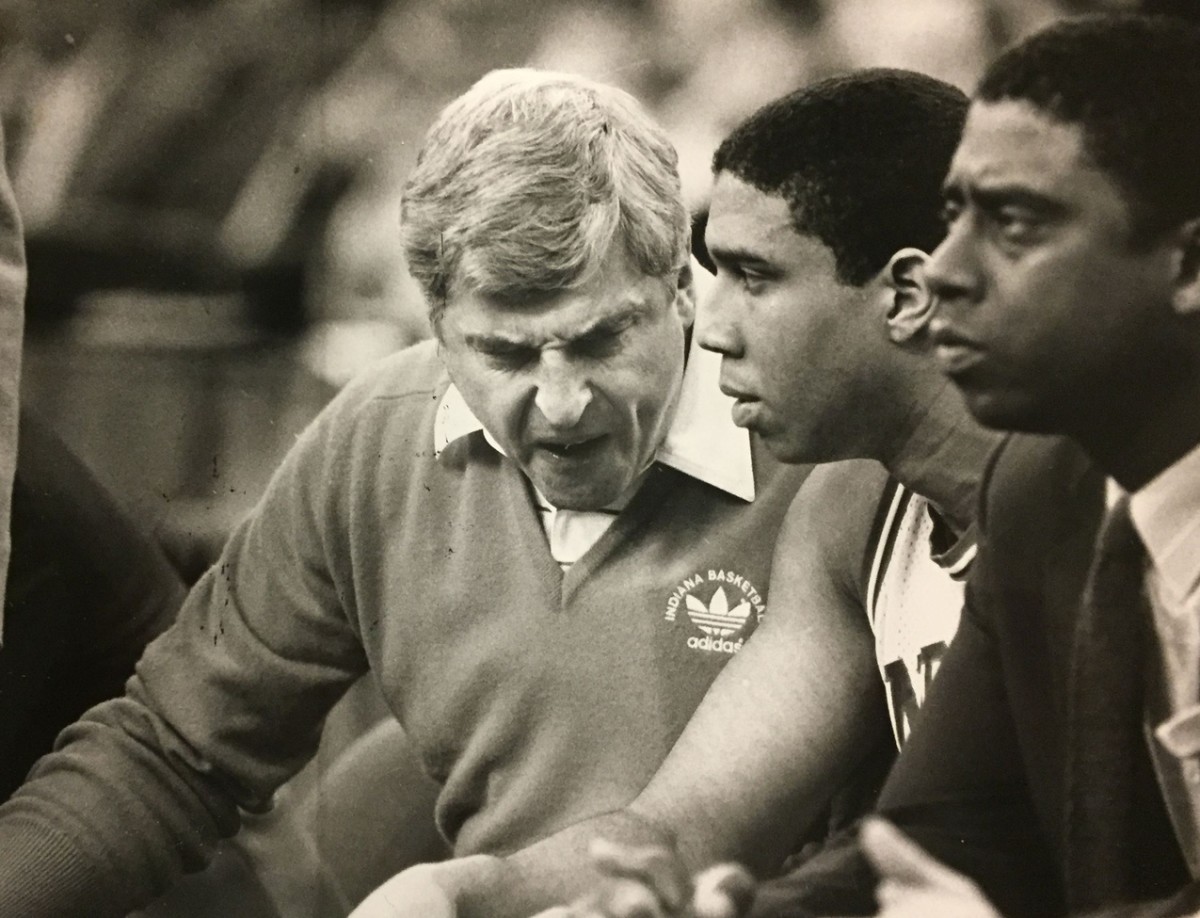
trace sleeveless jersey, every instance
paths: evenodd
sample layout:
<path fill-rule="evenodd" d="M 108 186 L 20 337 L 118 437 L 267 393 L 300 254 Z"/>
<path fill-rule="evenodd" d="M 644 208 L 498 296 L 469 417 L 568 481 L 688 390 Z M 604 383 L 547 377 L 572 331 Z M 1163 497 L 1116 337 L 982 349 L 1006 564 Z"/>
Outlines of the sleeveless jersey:
<path fill-rule="evenodd" d="M 868 549 L 866 609 L 875 637 L 876 660 L 884 682 L 896 743 L 903 745 L 944 653 L 957 628 L 962 609 L 965 577 L 976 550 L 972 533 L 966 534 L 941 555 L 934 552 L 935 512 L 927 500 L 892 480 L 884 492 Z"/>

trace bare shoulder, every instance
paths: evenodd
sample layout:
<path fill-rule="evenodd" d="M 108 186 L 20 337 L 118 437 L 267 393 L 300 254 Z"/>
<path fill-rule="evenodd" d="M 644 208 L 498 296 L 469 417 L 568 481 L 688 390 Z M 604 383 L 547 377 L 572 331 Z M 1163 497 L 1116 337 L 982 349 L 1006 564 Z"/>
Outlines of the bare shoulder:
<path fill-rule="evenodd" d="M 861 598 L 864 561 L 881 503 L 890 481 L 887 471 L 879 463 L 868 460 L 849 460 L 817 466 L 801 487 L 790 506 L 776 544 L 771 591 L 773 609 L 782 610 L 787 606 L 803 608 L 818 597 L 839 597 L 845 604 L 856 604 Z M 775 600 L 788 597 L 784 603 Z"/>
<path fill-rule="evenodd" d="M 888 473 L 880 463 L 870 460 L 848 460 L 817 466 L 796 494 L 788 511 L 778 544 L 780 550 L 794 549 L 803 551 L 815 548 L 840 552 L 843 547 L 864 548 L 881 501 L 889 482 Z"/>

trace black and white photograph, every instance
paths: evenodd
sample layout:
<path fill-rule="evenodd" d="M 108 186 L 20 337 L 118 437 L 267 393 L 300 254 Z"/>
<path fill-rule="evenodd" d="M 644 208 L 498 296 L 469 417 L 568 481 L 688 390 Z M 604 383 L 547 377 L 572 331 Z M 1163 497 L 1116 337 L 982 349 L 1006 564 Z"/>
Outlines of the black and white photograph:
<path fill-rule="evenodd" d="M 1200 915 L 1200 0 L 0 0 L 0 918 L 1195 918 Z"/>

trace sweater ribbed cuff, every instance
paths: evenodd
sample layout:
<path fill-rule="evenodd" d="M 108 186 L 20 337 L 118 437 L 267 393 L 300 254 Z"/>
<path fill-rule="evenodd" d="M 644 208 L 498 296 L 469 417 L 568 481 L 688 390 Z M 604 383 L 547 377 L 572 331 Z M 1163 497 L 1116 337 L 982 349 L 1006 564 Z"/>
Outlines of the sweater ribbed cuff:
<path fill-rule="evenodd" d="M 77 845 L 65 836 L 17 817 L 6 819 L 0 827 L 0 914 L 8 918 L 120 918 L 137 905 L 125 902 L 129 894 L 121 895 L 111 879 L 82 857 Z"/>

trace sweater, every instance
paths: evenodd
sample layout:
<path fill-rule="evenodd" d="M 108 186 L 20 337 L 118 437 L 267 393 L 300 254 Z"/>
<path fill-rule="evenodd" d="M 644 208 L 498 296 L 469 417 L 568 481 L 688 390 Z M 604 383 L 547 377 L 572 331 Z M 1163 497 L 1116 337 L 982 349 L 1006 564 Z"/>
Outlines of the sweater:
<path fill-rule="evenodd" d="M 442 786 L 435 818 L 457 854 L 510 852 L 565 825 L 627 803 L 652 775 L 717 673 L 764 612 L 771 552 L 778 525 L 806 470 L 779 466 L 754 447 L 756 498 L 752 503 L 660 464 L 597 544 L 564 574 L 551 558 L 525 476 L 475 433 L 434 454 L 435 413 L 449 384 L 431 341 L 382 362 L 347 387 L 305 432 L 281 465 L 261 501 L 187 599 L 176 625 L 149 647 L 123 698 L 95 708 L 60 737 L 60 748 L 0 813 L 0 915 L 13 916 L 122 915 L 164 890 L 182 871 L 201 868 L 217 841 L 238 828 L 238 809 L 264 810 L 274 790 L 314 753 L 325 713 L 352 681 L 369 669 L 419 753 L 424 767 Z"/>

